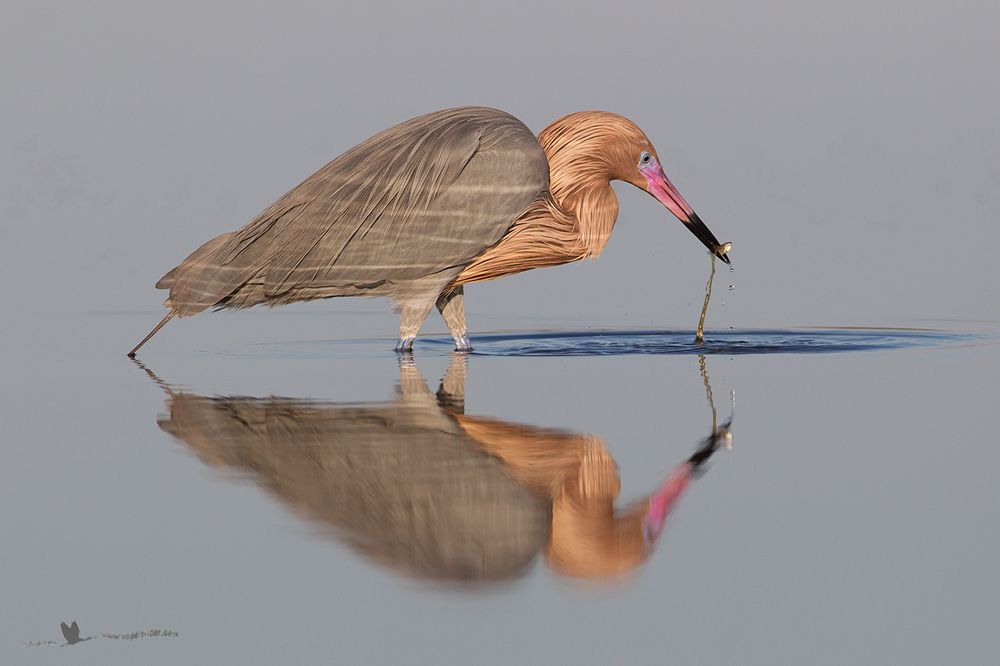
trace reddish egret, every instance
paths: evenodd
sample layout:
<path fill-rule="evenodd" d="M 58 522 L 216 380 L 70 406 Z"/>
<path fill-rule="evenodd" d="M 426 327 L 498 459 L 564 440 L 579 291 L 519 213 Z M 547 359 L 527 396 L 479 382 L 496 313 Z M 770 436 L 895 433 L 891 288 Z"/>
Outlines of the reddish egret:
<path fill-rule="evenodd" d="M 167 274 L 155 286 L 169 291 L 167 316 L 129 355 L 133 354 L 173 316 L 191 316 L 211 307 L 239 309 L 264 303 L 274 306 L 293 302 L 342 296 L 387 296 L 402 314 L 397 351 L 408 351 L 428 312 L 437 305 L 460 351 L 471 350 L 465 323 L 463 285 L 537 268 L 557 265 L 599 255 L 615 224 L 619 205 L 609 181 L 622 180 L 650 193 L 685 224 L 708 249 L 728 263 L 726 250 L 666 178 L 652 143 L 636 125 L 622 116 L 605 112 L 576 112 L 552 122 L 536 138 L 522 122 L 502 111 L 478 106 L 429 113 L 381 132 L 339 156 L 282 197 L 243 228 L 208 241 Z"/>

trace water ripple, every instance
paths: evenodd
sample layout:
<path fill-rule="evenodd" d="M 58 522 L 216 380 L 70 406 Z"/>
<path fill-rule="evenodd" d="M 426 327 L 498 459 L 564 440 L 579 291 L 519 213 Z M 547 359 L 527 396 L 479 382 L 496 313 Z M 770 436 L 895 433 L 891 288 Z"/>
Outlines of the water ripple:
<path fill-rule="evenodd" d="M 696 344 L 692 331 L 664 330 L 616 330 L 516 332 L 474 335 L 474 354 L 489 356 L 609 356 L 643 354 L 657 355 L 718 354 L 730 355 L 791 353 L 808 354 L 886 350 L 919 347 L 936 347 L 975 344 L 981 341 L 981 336 L 943 331 L 906 329 L 799 329 L 795 330 L 760 330 L 708 331 L 702 344 Z M 450 337 L 428 337 L 417 340 L 429 346 L 449 348 L 453 345 Z"/>

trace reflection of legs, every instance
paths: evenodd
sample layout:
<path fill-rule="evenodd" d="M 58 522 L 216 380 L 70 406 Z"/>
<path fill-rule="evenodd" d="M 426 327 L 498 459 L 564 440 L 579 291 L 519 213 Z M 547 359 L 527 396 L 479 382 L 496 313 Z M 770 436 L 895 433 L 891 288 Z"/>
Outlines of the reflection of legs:
<path fill-rule="evenodd" d="M 437 393 L 439 404 L 451 413 L 464 414 L 464 404 L 465 384 L 467 365 L 467 356 L 463 353 L 454 353 L 452 357 L 448 368 Z"/>
<path fill-rule="evenodd" d="M 404 399 L 413 400 L 423 400 L 433 397 L 424 379 L 414 361 L 412 353 L 404 352 L 397 356 L 400 374 L 400 393 Z"/>
<path fill-rule="evenodd" d="M 454 290 L 441 294 L 437 301 L 437 306 L 449 329 L 456 343 L 456 351 L 468 352 L 472 349 L 467 332 L 464 311 L 464 295 L 463 286 L 459 285 Z"/>
<path fill-rule="evenodd" d="M 446 405 L 441 403 L 439 397 L 430 391 L 413 358 L 412 354 L 406 352 L 397 354 L 400 374 L 400 395 L 389 413 L 395 415 L 389 417 L 390 427 L 397 420 L 412 427 L 434 430 L 443 433 L 455 433 L 459 432 L 455 422 Z"/>

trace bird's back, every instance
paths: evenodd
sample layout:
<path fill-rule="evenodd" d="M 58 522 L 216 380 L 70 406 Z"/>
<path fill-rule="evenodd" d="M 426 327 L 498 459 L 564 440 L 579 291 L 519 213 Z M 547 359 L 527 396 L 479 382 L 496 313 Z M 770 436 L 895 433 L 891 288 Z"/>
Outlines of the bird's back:
<path fill-rule="evenodd" d="M 240 230 L 216 238 L 203 245 L 156 285 L 170 290 L 169 305 L 183 317 L 211 307 L 246 307 L 265 302 L 273 304 L 344 295 L 384 295 L 399 284 L 439 273 L 456 272 L 504 235 L 516 219 L 548 189 L 548 164 L 540 144 L 524 124 L 502 111 L 481 107 L 466 107 L 427 114 L 379 133 L 333 160 L 284 196 Z"/>

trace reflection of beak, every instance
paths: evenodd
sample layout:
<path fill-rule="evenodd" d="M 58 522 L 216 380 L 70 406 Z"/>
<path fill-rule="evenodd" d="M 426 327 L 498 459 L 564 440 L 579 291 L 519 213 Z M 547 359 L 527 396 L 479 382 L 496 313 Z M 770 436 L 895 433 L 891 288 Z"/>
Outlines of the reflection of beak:
<path fill-rule="evenodd" d="M 698 473 L 702 472 L 707 461 L 720 446 L 725 446 L 728 450 L 732 450 L 732 435 L 730 430 L 732 422 L 732 417 L 727 422 L 717 427 L 713 433 L 702 441 L 694 454 L 689 458 L 688 463 L 693 467 L 693 472 Z"/>
<path fill-rule="evenodd" d="M 701 220 L 666 177 L 660 165 L 654 162 L 650 167 L 641 171 L 648 184 L 648 191 L 667 208 L 714 254 L 729 265 L 730 261 L 725 251 L 714 235 Z"/>
<path fill-rule="evenodd" d="M 721 446 L 731 449 L 732 436 L 730 430 L 732 419 L 716 428 L 714 433 L 702 441 L 694 454 L 685 462 L 674 469 L 660 488 L 649 497 L 650 504 L 643 521 L 645 538 L 647 546 L 653 544 L 660 535 L 667 517 L 680 497 L 684 494 L 690 481 L 701 475 L 705 470 L 705 464 L 714 452 Z"/>
<path fill-rule="evenodd" d="M 644 533 L 647 546 L 651 546 L 658 538 L 664 526 L 667 517 L 680 497 L 684 494 L 693 475 L 694 465 L 689 462 L 685 462 L 674 469 L 660 488 L 650 496 L 648 509 L 643 520 Z"/>

